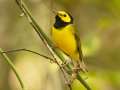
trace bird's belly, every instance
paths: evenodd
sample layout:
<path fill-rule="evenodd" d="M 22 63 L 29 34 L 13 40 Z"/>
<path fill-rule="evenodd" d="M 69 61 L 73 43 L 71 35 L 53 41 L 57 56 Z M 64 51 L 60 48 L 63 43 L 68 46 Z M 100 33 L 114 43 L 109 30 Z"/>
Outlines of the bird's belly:
<path fill-rule="evenodd" d="M 52 34 L 53 41 L 54 41 L 56 46 L 64 52 L 69 55 L 72 56 L 72 54 L 76 52 L 77 44 L 76 46 L 76 41 L 74 35 L 73 36 L 72 32 L 66 31 L 61 32 L 63 31 L 58 32 L 60 31 L 54 31 Z"/>

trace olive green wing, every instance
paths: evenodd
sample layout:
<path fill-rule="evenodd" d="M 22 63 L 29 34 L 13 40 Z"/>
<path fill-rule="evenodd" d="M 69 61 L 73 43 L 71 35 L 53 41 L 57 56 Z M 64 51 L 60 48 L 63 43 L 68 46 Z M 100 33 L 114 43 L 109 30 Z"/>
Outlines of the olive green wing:
<path fill-rule="evenodd" d="M 83 55 L 81 47 L 81 41 L 79 35 L 79 34 L 80 33 L 76 32 L 74 33 L 77 45 L 77 50 L 79 54 L 79 58 L 82 62 L 83 60 Z"/>
<path fill-rule="evenodd" d="M 83 59 L 83 55 L 81 47 L 81 43 L 80 38 L 79 31 L 76 31 L 78 30 L 74 28 L 74 25 L 72 28 L 72 31 L 74 35 L 76 40 L 77 46 L 76 52 L 80 53 L 79 54 L 79 62 L 78 62 L 82 71 L 85 72 L 87 72 L 88 71 L 85 64 L 84 63 Z"/>
<path fill-rule="evenodd" d="M 79 54 L 79 57 L 80 61 L 83 61 L 83 55 L 81 47 L 81 42 L 79 34 L 79 30 L 78 32 L 77 29 L 73 28 L 75 27 L 73 25 L 72 31 L 74 35 L 76 40 L 77 46 L 76 52 L 80 53 Z"/>

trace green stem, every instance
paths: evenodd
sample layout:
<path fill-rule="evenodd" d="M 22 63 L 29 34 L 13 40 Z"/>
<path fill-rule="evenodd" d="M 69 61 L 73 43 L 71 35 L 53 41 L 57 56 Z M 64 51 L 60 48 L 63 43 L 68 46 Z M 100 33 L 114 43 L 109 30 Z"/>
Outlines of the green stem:
<path fill-rule="evenodd" d="M 85 81 L 86 80 L 82 80 L 84 79 L 78 74 L 77 75 L 77 79 L 81 82 L 83 86 L 87 88 L 87 90 L 91 90 L 91 89 Z"/>
<path fill-rule="evenodd" d="M 24 85 L 17 71 L 15 66 L 11 61 L 9 57 L 4 53 L 1 52 L 5 52 L 0 48 L 0 51 L 1 55 L 5 58 L 5 60 L 9 65 L 11 69 L 12 69 L 16 76 L 21 86 L 22 90 L 25 90 Z"/>

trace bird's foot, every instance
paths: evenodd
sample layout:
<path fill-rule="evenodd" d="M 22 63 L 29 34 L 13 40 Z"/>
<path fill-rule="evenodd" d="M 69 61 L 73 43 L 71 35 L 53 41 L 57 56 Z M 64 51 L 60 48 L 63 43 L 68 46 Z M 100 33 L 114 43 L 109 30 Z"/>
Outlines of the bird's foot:
<path fill-rule="evenodd" d="M 77 73 L 82 70 L 80 69 L 82 68 L 77 67 L 73 67 L 72 72 L 73 73 Z"/>
<path fill-rule="evenodd" d="M 87 69 L 84 68 L 80 66 L 81 67 L 75 67 L 71 70 L 74 72 L 81 72 L 85 73 L 88 72 Z"/>

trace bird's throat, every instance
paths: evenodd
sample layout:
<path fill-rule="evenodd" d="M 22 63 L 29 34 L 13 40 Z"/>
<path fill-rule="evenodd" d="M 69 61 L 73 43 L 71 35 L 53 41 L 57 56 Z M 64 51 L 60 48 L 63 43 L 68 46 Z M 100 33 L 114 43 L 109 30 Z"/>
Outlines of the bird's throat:
<path fill-rule="evenodd" d="M 65 22 L 60 19 L 59 16 L 56 16 L 56 20 L 54 26 L 56 28 L 61 28 L 66 26 L 71 23 L 69 22 Z"/>

